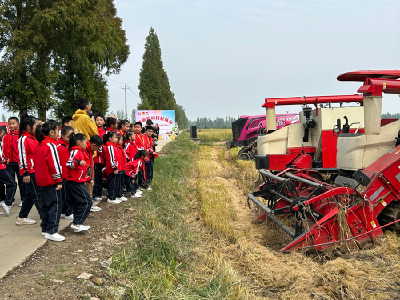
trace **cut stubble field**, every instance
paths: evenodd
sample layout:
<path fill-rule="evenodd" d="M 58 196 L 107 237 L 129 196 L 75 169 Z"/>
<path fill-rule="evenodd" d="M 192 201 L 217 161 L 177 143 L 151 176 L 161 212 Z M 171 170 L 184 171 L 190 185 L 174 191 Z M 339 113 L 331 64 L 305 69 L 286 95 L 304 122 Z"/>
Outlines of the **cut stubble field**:
<path fill-rule="evenodd" d="M 400 240 L 397 235 L 389 232 L 370 249 L 333 256 L 328 254 L 308 256 L 299 252 L 285 254 L 277 252 L 289 239 L 273 224 L 252 224 L 251 220 L 258 215 L 247 206 L 246 194 L 257 189 L 258 175 L 253 162 L 236 160 L 237 149 L 228 150 L 224 147 L 210 144 L 197 145 L 189 140 L 188 133 L 183 133 L 177 140 L 166 145 L 161 156 L 156 160 L 153 190 L 139 200 L 131 200 L 119 206 L 104 206 L 101 212 L 91 215 L 88 224 L 92 226 L 91 232 L 84 237 L 66 233 L 68 243 L 48 243 L 34 254 L 23 266 L 15 270 L 0 282 L 0 296 L 7 299 L 89 299 L 94 296 L 103 299 L 299 299 L 399 299 L 400 276 L 399 253 Z M 85 280 L 75 278 L 84 272 L 93 274 L 92 278 Z M 208 141 L 214 142 L 216 138 L 211 136 Z M 220 134 L 208 130 L 214 136 Z"/>

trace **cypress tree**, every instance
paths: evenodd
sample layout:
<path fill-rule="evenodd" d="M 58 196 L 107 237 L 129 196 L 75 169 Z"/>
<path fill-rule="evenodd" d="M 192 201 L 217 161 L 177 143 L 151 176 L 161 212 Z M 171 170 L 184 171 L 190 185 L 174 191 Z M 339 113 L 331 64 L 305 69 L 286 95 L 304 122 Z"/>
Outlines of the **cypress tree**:
<path fill-rule="evenodd" d="M 175 96 L 171 89 L 167 74 L 163 67 L 161 47 L 157 34 L 152 27 L 150 29 L 149 34 L 146 38 L 145 51 L 142 57 L 143 59 L 142 67 L 139 76 L 139 93 L 141 101 L 138 105 L 137 109 L 142 110 L 175 110 L 176 116 L 176 122 L 178 122 L 180 128 L 184 128 L 188 126 L 188 120 L 186 116 L 184 108 L 176 103 Z"/>

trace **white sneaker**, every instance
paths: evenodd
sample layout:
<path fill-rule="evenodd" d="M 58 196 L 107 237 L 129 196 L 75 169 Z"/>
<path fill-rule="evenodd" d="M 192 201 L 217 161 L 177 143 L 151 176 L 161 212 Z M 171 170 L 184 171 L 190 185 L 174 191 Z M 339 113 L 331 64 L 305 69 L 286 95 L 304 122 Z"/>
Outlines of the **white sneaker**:
<path fill-rule="evenodd" d="M 106 200 L 108 197 L 109 196 L 103 195 L 101 198 L 104 200 Z"/>
<path fill-rule="evenodd" d="M 5 212 L 7 216 L 10 216 L 10 207 L 8 207 L 5 203 L 1 203 L 1 206 Z"/>
<path fill-rule="evenodd" d="M 91 208 L 91 211 L 96 212 L 97 211 L 101 211 L 101 208 L 95 205 L 94 204 Z"/>
<path fill-rule="evenodd" d="M 123 201 L 117 200 L 119 199 L 113 200 L 108 199 L 107 202 L 108 203 L 115 204 L 119 204 Z"/>
<path fill-rule="evenodd" d="M 64 219 L 71 220 L 75 219 L 74 218 L 74 215 L 72 214 L 68 216 L 65 216 L 64 214 Z"/>
<path fill-rule="evenodd" d="M 139 198 L 143 195 L 137 193 L 130 196 L 133 198 Z"/>
<path fill-rule="evenodd" d="M 95 201 L 99 201 L 104 200 L 100 197 L 96 197 L 92 200 Z"/>
<path fill-rule="evenodd" d="M 139 189 L 135 192 L 141 194 L 143 193 L 142 190 Z"/>
<path fill-rule="evenodd" d="M 120 201 L 123 202 L 124 202 L 128 200 L 126 197 L 123 196 L 116 199 Z"/>
<path fill-rule="evenodd" d="M 66 240 L 64 239 L 66 238 L 57 233 L 52 234 L 46 233 L 44 237 L 49 240 L 55 241 L 58 242 Z"/>
<path fill-rule="evenodd" d="M 5 201 L 3 200 L 4 201 L 0 201 L 0 205 L 4 203 L 5 205 Z"/>
<path fill-rule="evenodd" d="M 44 236 L 48 233 L 45 232 L 42 232 L 41 235 Z"/>
<path fill-rule="evenodd" d="M 74 229 L 74 232 L 79 232 L 86 231 L 91 228 L 89 227 L 91 226 L 77 225 L 72 224 L 71 227 L 72 228 Z"/>
<path fill-rule="evenodd" d="M 18 206 L 21 207 L 22 207 L 22 201 L 21 201 Z"/>
<path fill-rule="evenodd" d="M 17 220 L 16 224 L 19 225 L 31 225 L 36 224 L 36 221 L 28 218 L 19 218 L 17 215 Z"/>

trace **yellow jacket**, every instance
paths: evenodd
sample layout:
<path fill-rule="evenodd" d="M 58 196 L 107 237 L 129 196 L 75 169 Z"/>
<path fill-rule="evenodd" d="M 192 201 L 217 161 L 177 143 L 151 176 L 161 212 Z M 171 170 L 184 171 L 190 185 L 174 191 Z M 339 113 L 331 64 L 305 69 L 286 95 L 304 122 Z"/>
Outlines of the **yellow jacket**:
<path fill-rule="evenodd" d="M 89 116 L 84 110 L 78 109 L 73 116 L 72 126 L 74 129 L 75 133 L 83 133 L 87 138 L 89 140 L 91 136 L 98 134 L 97 126 L 96 126 L 95 122 L 91 120 Z"/>

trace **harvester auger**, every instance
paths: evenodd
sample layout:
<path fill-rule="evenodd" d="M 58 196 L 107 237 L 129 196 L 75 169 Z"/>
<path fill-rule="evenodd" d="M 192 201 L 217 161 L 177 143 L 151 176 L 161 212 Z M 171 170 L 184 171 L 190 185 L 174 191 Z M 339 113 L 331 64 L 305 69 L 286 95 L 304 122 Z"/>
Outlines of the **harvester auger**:
<path fill-rule="evenodd" d="M 359 71 L 339 75 L 338 80 L 364 81 L 364 85 L 357 90 L 364 94 L 364 133 L 340 133 L 337 142 L 337 163 L 339 176 L 335 177 L 334 183 L 328 183 L 318 171 L 311 169 L 287 169 L 275 175 L 265 170 L 259 170 L 264 182 L 257 191 L 248 195 L 248 204 L 253 203 L 266 213 L 267 218 L 274 222 L 294 240 L 279 251 L 283 252 L 308 249 L 325 250 L 346 241 L 350 242 L 349 247 L 362 248 L 383 235 L 383 229 L 390 226 L 396 230 L 400 229 L 400 154 L 399 132 L 400 128 L 400 120 L 382 127 L 380 122 L 382 93 L 400 94 L 400 71 Z M 293 220 L 290 225 L 284 219 Z"/>

